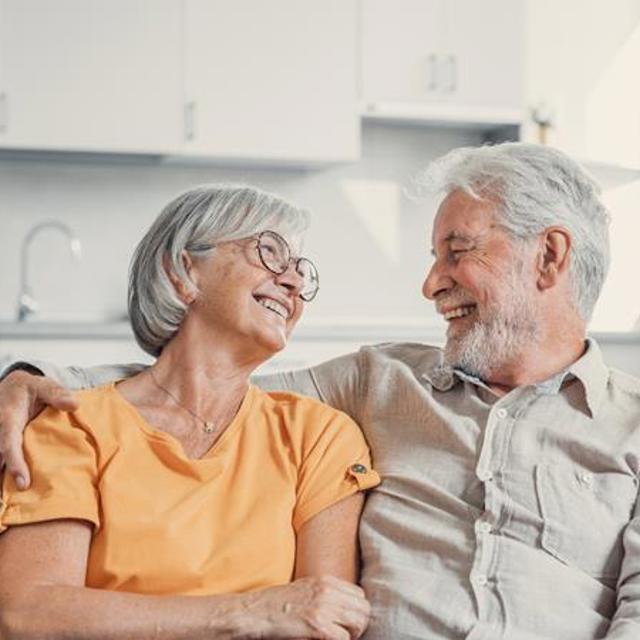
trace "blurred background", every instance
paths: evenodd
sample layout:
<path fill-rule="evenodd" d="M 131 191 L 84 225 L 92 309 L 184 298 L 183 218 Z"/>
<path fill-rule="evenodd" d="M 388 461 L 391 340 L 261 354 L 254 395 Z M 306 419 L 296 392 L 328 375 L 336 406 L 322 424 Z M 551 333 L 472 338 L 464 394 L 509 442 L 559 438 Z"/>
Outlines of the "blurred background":
<path fill-rule="evenodd" d="M 445 326 L 419 292 L 429 263 L 430 227 L 437 201 L 410 197 L 412 182 L 430 160 L 457 146 L 509 140 L 539 141 L 565 150 L 584 163 L 602 184 L 612 216 L 612 269 L 591 326 L 612 364 L 640 375 L 640 251 L 640 81 L 640 0 L 165 0 L 0 0 L 0 365 L 21 357 L 77 364 L 149 360 L 134 343 L 126 319 L 126 272 L 133 247 L 164 204 L 177 193 L 196 184 L 218 181 L 246 181 L 290 198 L 313 211 L 313 223 L 304 251 L 320 267 L 321 289 L 287 348 L 267 368 L 303 366 L 351 350 L 364 343 L 403 340 L 442 343 Z"/>

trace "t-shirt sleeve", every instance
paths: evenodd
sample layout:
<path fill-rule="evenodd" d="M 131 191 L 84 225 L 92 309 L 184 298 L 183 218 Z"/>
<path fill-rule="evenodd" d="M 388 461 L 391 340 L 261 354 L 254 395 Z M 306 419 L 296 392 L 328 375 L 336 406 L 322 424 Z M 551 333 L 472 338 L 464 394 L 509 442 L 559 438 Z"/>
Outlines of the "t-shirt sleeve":
<path fill-rule="evenodd" d="M 10 475 L 6 473 L 2 483 L 2 493 L 0 501 L 0 533 L 10 526 L 67 518 L 86 520 L 100 527 L 99 509 L 97 449 L 91 434 L 75 420 L 72 414 L 48 408 L 25 429 L 24 447 L 26 459 L 32 471 L 32 484 L 27 491 L 18 491 Z"/>
<path fill-rule="evenodd" d="M 345 414 L 327 408 L 326 412 L 330 418 L 325 415 L 321 421 L 323 425 L 308 444 L 298 475 L 297 498 L 293 521 L 296 531 L 307 521 L 324 509 L 355 493 L 376 486 L 380 481 L 378 474 L 372 469 L 370 453 L 363 435 L 358 426 Z"/>

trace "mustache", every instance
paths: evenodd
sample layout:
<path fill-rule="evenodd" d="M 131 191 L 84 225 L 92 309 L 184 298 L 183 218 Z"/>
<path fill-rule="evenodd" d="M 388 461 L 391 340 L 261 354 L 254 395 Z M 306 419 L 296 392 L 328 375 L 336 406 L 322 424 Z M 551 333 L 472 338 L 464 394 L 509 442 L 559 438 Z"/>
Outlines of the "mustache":
<path fill-rule="evenodd" d="M 461 288 L 457 288 L 449 292 L 440 294 L 436 300 L 436 309 L 438 313 L 442 314 L 444 309 L 450 309 L 458 306 L 467 305 L 474 305 L 477 303 L 468 292 Z"/>

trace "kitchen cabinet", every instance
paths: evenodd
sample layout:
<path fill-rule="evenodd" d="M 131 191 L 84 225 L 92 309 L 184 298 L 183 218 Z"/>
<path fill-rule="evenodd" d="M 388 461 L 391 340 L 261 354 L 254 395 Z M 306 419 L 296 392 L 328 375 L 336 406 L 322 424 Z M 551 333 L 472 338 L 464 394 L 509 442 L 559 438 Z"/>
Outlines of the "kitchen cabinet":
<path fill-rule="evenodd" d="M 16 149 L 76 150 L 96 152 L 127 152 L 164 153 L 179 144 L 183 136 L 182 63 L 182 4 L 173 0 L 0 0 L 0 147 Z"/>
<path fill-rule="evenodd" d="M 521 121 L 524 92 L 524 4 L 522 0 L 370 0 L 361 0 L 361 35 L 362 102 L 365 115 L 396 115 L 400 118 L 419 119 L 422 113 L 425 119 L 513 124 Z"/>
<path fill-rule="evenodd" d="M 360 126 L 357 99 L 357 0 L 210 0 L 0 0 L 0 148 L 45 150 L 160 154 L 177 158 L 202 157 L 234 161 L 320 162 L 354 160 L 360 156 Z"/>
<path fill-rule="evenodd" d="M 359 158 L 359 119 L 356 88 L 357 82 L 357 10 L 356 0 L 271 0 L 267 3 L 248 0 L 186 0 L 186 81 L 188 126 L 187 141 L 181 152 L 186 155 L 260 160 L 311 161 L 332 161 L 355 160 Z"/>

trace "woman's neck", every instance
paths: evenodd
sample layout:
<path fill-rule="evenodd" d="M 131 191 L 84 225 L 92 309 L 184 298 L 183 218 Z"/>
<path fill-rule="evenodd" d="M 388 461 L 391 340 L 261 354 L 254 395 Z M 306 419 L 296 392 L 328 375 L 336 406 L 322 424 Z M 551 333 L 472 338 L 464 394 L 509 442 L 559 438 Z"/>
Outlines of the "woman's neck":
<path fill-rule="evenodd" d="M 248 389 L 249 377 L 259 363 L 254 360 L 249 360 L 226 346 L 223 341 L 217 342 L 208 340 L 206 345 L 179 331 L 164 349 L 149 373 L 153 383 L 165 390 L 181 404 L 200 416 L 215 419 L 216 415 L 227 414 L 231 405 L 238 406 Z"/>

